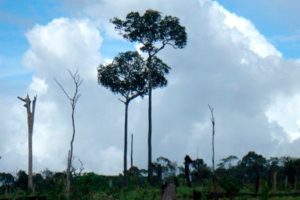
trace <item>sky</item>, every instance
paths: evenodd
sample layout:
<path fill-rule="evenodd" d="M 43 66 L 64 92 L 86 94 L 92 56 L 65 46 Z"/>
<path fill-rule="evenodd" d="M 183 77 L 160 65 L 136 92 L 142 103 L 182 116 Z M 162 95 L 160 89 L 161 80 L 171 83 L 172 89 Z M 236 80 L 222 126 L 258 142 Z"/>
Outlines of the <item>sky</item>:
<path fill-rule="evenodd" d="M 38 172 L 47 168 L 54 171 L 61 171 L 65 169 L 72 128 L 71 123 L 71 108 L 68 101 L 53 79 L 59 80 L 70 94 L 74 88 L 66 70 L 78 71 L 84 81 L 80 88 L 81 95 L 76 108 L 76 121 L 77 129 L 74 147 L 74 167 L 80 168 L 79 158 L 84 164 L 85 171 L 92 171 L 103 174 L 118 174 L 122 172 L 123 150 L 124 105 L 118 100 L 119 96 L 97 84 L 97 67 L 103 63 L 109 63 L 118 53 L 139 48 L 137 44 L 132 44 L 122 38 L 109 21 L 114 17 L 124 18 L 129 11 L 137 11 L 142 13 L 147 9 L 159 10 L 163 15 L 177 16 L 186 28 L 188 39 L 185 49 L 174 49 L 168 46 L 157 55 L 173 69 L 168 76 L 168 87 L 154 90 L 153 97 L 153 159 L 163 155 L 181 166 L 186 153 L 193 158 L 203 158 L 210 166 L 211 150 L 211 125 L 208 104 L 214 107 L 216 122 L 215 150 L 216 154 L 216 162 L 230 155 L 236 155 L 241 159 L 247 152 L 254 151 L 267 157 L 276 156 L 299 156 L 300 132 L 300 46 L 299 13 L 297 9 L 300 3 L 296 0 L 278 0 L 274 1 L 262 0 L 246 0 L 242 1 L 228 0 L 151 0 L 147 1 L 133 0 L 68 0 L 58 1 L 54 0 L 36 1 L 0 0 L 0 113 L 0 171 L 14 172 L 27 169 L 27 131 L 26 112 L 21 101 L 15 97 L 28 94 L 32 97 L 37 94 L 37 101 L 33 140 L 33 171 Z M 133 100 L 129 107 L 129 133 L 134 133 L 134 164 L 141 168 L 147 168 L 147 98 Z"/>

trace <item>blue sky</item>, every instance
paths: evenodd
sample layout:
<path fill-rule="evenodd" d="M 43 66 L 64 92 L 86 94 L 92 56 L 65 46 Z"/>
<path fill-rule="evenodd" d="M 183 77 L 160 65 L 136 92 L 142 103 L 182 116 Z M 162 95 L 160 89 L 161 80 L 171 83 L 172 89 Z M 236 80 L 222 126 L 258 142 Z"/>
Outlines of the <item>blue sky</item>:
<path fill-rule="evenodd" d="M 19 88 L 21 92 L 31 79 L 32 73 L 22 65 L 22 57 L 23 55 L 29 47 L 25 34 L 29 30 L 36 24 L 46 24 L 54 18 L 58 16 L 64 16 L 64 11 L 60 8 L 62 8 L 58 1 L 47 0 L 43 1 L 33 0 L 24 1 L 12 0 L 1 0 L 0 3 L 0 75 L 0 91 L 2 91 L 6 88 L 6 93 L 12 93 L 18 91 Z M 11 88 L 8 91 L 7 88 Z"/>
<path fill-rule="evenodd" d="M 299 0 L 217 0 L 225 9 L 211 0 L 151 0 L 147 1 L 125 0 L 89 0 L 0 0 L 0 111 L 8 114 L 0 122 L 0 152 L 4 155 L 0 167 L 7 169 L 26 168 L 26 130 L 25 111 L 15 96 L 26 94 L 27 90 L 38 93 L 38 100 L 35 141 L 34 153 L 37 169 L 49 168 L 59 170 L 64 170 L 66 146 L 69 140 L 69 108 L 59 90 L 53 82 L 53 77 L 57 77 L 69 89 L 73 87 L 63 72 L 65 68 L 71 66 L 72 70 L 78 69 L 84 79 L 78 113 L 78 135 L 75 154 L 86 164 L 87 169 L 103 173 L 119 173 L 122 168 L 122 149 L 123 113 L 124 109 L 117 96 L 97 84 L 96 75 L 96 66 L 119 53 L 135 46 L 116 38 L 115 30 L 108 26 L 110 17 L 123 17 L 132 10 L 143 11 L 148 8 L 159 9 L 163 14 L 167 13 L 179 17 L 188 30 L 188 43 L 186 48 L 179 50 L 168 47 L 158 55 L 173 68 L 168 77 L 169 83 L 168 87 L 155 91 L 153 100 L 154 130 L 154 157 L 165 156 L 181 164 L 183 156 L 188 154 L 209 160 L 210 156 L 207 145 L 210 144 L 210 114 L 206 104 L 211 104 L 215 107 L 217 123 L 216 146 L 223 151 L 216 150 L 216 157 L 221 158 L 233 154 L 240 156 L 253 149 L 266 156 L 299 154 L 300 132 L 300 91 L 299 86 L 300 64 L 296 59 L 300 58 L 300 25 Z M 146 129 L 147 103 L 145 99 L 134 101 L 130 106 L 129 131 L 136 133 L 136 162 L 138 166 L 146 166 Z M 31 56 L 23 60 L 24 54 L 29 52 Z M 283 54 L 282 58 L 273 46 Z"/>
<path fill-rule="evenodd" d="M 235 13 L 240 16 L 244 17 L 252 22 L 256 27 L 268 40 L 271 43 L 282 53 L 285 58 L 289 58 L 293 59 L 300 58 L 300 23 L 298 19 L 300 15 L 298 10 L 300 5 L 299 1 L 291 0 L 284 1 L 280 0 L 270 1 L 266 0 L 260 1 L 262 0 L 217 0 L 222 5 L 228 10 Z"/>

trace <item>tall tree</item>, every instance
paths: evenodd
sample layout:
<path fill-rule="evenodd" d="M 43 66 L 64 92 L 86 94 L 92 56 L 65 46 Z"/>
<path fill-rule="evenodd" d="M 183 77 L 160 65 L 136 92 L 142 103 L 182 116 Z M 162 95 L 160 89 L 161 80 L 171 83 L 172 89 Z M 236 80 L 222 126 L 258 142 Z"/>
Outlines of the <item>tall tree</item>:
<path fill-rule="evenodd" d="M 100 65 L 98 68 L 98 83 L 109 89 L 114 93 L 118 93 L 124 98 L 119 100 L 125 105 L 125 112 L 124 135 L 124 181 L 127 185 L 127 146 L 128 124 L 128 113 L 129 103 L 134 99 L 139 96 L 143 96 L 147 93 L 148 89 L 147 84 L 147 77 L 148 75 L 147 68 L 145 68 L 145 62 L 138 52 L 129 51 L 124 53 L 120 53 L 117 57 L 115 57 L 112 63 L 107 65 Z M 158 58 L 154 57 L 151 62 L 157 66 L 151 75 L 151 79 L 153 84 L 153 88 L 161 87 L 167 84 L 164 74 L 169 73 L 169 67 Z"/>
<path fill-rule="evenodd" d="M 73 145 L 75 138 L 76 131 L 75 120 L 75 111 L 78 100 L 79 99 L 81 95 L 79 92 L 79 88 L 83 81 L 80 76 L 77 70 L 75 73 L 74 73 L 69 70 L 68 70 L 70 77 L 71 77 L 75 87 L 75 91 L 74 91 L 72 96 L 67 92 L 60 82 L 59 82 L 55 79 L 54 79 L 56 83 L 62 91 L 66 97 L 68 99 L 71 106 L 71 110 L 72 130 L 72 135 L 70 143 L 70 148 L 68 152 L 67 165 L 67 171 L 66 169 L 67 176 L 67 180 L 66 189 L 67 195 L 69 195 L 71 190 L 71 180 L 72 176 L 71 172 L 72 168 L 73 152 Z"/>
<path fill-rule="evenodd" d="M 146 73 L 144 69 L 144 61 L 142 57 L 136 52 L 129 51 L 124 53 L 120 53 L 110 64 L 106 65 L 100 65 L 98 68 L 98 83 L 112 91 L 114 93 L 120 94 L 123 98 L 119 99 L 125 106 L 125 112 L 124 135 L 124 182 L 127 186 L 127 145 L 128 123 L 128 111 L 129 103 L 138 96 L 142 96 L 146 94 L 146 78 L 145 80 Z"/>
<path fill-rule="evenodd" d="M 17 98 L 24 102 L 25 102 L 24 107 L 26 108 L 27 112 L 28 133 L 28 190 L 29 188 L 32 192 L 33 190 L 33 186 L 32 169 L 32 140 L 33 132 L 34 120 L 36 101 L 37 97 L 35 96 L 32 102 L 32 107 L 31 104 L 31 98 L 30 100 L 28 93 L 27 96 L 24 98 L 19 97 Z"/>
<path fill-rule="evenodd" d="M 277 178 L 278 172 L 280 168 L 279 163 L 280 163 L 280 159 L 276 157 L 271 157 L 268 161 L 267 159 L 268 168 L 270 175 L 272 178 L 272 191 L 275 192 L 276 192 L 277 188 Z"/>
<path fill-rule="evenodd" d="M 221 168 L 228 169 L 232 167 L 232 163 L 234 160 L 238 160 L 238 157 L 233 155 L 231 155 L 225 158 L 221 159 L 221 162 L 217 165 Z"/>
<path fill-rule="evenodd" d="M 265 169 L 267 161 L 266 160 L 263 156 L 255 153 L 256 152 L 250 151 L 248 154 L 243 157 L 240 163 L 241 166 L 245 169 L 248 176 L 250 176 L 254 175 L 255 177 L 255 192 L 258 193 L 260 185 L 260 177 L 263 172 Z"/>
<path fill-rule="evenodd" d="M 122 36 L 127 39 L 131 42 L 137 42 L 141 44 L 140 50 L 146 54 L 146 65 L 148 73 L 147 79 L 148 81 L 148 93 L 149 97 L 148 108 L 148 181 L 149 183 L 153 175 L 152 160 L 152 95 L 153 83 L 152 74 L 158 66 L 154 64 L 153 60 L 158 52 L 168 45 L 172 46 L 174 48 L 182 48 L 186 45 L 187 37 L 185 27 L 181 26 L 178 18 L 170 16 L 162 17 L 160 12 L 153 10 L 146 10 L 142 16 L 137 12 L 131 12 L 127 15 L 125 21 L 118 18 L 112 19 L 112 22 L 115 26 L 117 30 L 119 30 Z"/>

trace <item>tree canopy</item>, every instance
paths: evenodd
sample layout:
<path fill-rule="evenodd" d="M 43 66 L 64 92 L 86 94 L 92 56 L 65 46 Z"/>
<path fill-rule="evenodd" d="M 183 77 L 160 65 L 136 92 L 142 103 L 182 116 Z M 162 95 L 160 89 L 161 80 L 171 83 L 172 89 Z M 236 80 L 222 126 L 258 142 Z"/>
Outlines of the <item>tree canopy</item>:
<path fill-rule="evenodd" d="M 131 42 L 138 42 L 142 44 L 141 51 L 146 52 L 153 57 L 157 53 L 167 45 L 170 45 L 175 48 L 182 48 L 186 45 L 187 39 L 187 35 L 184 27 L 179 24 L 179 20 L 177 17 L 169 16 L 162 17 L 160 12 L 154 10 L 148 9 L 142 16 L 137 12 L 131 12 L 127 15 L 125 21 L 118 18 L 112 19 L 112 22 L 115 26 L 117 30 L 119 30 L 122 36 L 127 39 Z"/>
<path fill-rule="evenodd" d="M 119 53 L 110 64 L 105 65 L 101 64 L 98 68 L 98 83 L 102 85 L 110 90 L 114 93 L 120 94 L 122 96 L 126 99 L 131 100 L 138 96 L 145 96 L 148 90 L 147 83 L 147 77 L 148 73 L 144 59 L 137 52 L 133 51 L 128 51 L 124 53 Z M 168 65 L 164 63 L 160 58 L 154 57 L 152 60 L 151 65 L 156 65 L 155 70 L 152 70 L 151 76 L 152 84 L 153 88 L 167 86 L 167 80 L 164 76 L 164 74 L 168 73 L 170 69 Z"/>

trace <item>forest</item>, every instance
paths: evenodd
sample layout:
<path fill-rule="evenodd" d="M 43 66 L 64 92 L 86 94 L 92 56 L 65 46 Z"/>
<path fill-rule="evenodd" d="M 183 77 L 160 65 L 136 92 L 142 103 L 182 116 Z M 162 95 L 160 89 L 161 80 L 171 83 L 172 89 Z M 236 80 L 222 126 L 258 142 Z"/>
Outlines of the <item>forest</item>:
<path fill-rule="evenodd" d="M 214 141 L 218 134 L 215 130 L 216 123 L 214 106 L 209 104 L 211 128 L 211 155 L 211 163 L 206 163 L 202 158 L 194 158 L 186 155 L 179 164 L 163 156 L 153 159 L 152 154 L 152 97 L 154 89 L 166 87 L 168 82 L 166 76 L 172 68 L 157 56 L 167 46 L 176 49 L 183 49 L 189 40 L 185 28 L 177 17 L 169 16 L 162 16 L 160 12 L 153 10 L 146 10 L 143 15 L 137 12 L 130 12 L 125 19 L 113 18 L 111 22 L 122 37 L 130 42 L 140 44 L 139 51 L 120 52 L 109 64 L 100 64 L 98 68 L 95 67 L 99 86 L 104 87 L 116 95 L 125 108 L 124 117 L 124 140 L 123 171 L 117 176 L 106 176 L 92 172 L 84 172 L 84 162 L 77 170 L 72 163 L 74 159 L 73 151 L 76 138 L 76 107 L 80 100 L 80 88 L 83 81 L 78 71 L 74 72 L 69 70 L 69 77 L 74 87 L 74 91 L 70 93 L 59 80 L 53 79 L 59 89 L 65 97 L 70 107 L 70 112 L 72 132 L 70 138 L 69 149 L 67 153 L 67 165 L 65 171 L 56 172 L 48 169 L 38 172 L 32 172 L 32 149 L 34 145 L 32 138 L 34 127 L 35 107 L 38 100 L 36 95 L 32 101 L 28 94 L 25 98 L 18 97 L 26 109 L 28 128 L 28 171 L 21 170 L 13 174 L 4 172 L 0 172 L 0 200 L 17 199 L 34 199 L 57 200 L 61 199 L 84 200 L 119 200 L 160 199 L 165 200 L 182 199 L 300 199 L 300 192 L 298 188 L 298 178 L 300 174 L 300 158 L 288 157 L 276 157 L 266 158 L 254 151 L 250 151 L 240 159 L 233 154 L 218 161 L 215 160 L 215 145 Z M 131 136 L 131 148 L 128 148 L 128 109 L 130 102 L 139 97 L 147 96 L 148 106 L 147 169 L 141 169 L 133 164 L 133 136 Z M 130 149 L 130 165 L 128 168 L 128 149 Z"/>

